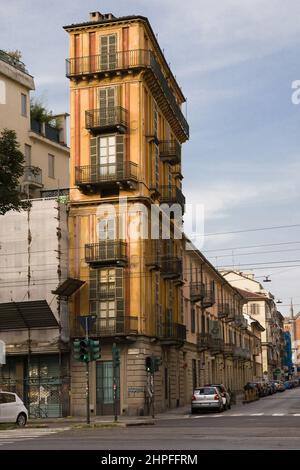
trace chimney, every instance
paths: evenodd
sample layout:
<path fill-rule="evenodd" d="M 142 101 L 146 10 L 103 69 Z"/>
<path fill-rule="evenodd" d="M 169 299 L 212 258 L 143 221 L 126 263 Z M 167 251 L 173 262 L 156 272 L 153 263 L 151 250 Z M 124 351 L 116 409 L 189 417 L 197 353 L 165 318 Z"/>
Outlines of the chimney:
<path fill-rule="evenodd" d="M 89 17 L 90 15 L 90 21 L 92 22 L 96 22 L 100 21 L 104 19 L 104 15 L 102 14 L 98 11 L 94 12 L 90 12 Z"/>

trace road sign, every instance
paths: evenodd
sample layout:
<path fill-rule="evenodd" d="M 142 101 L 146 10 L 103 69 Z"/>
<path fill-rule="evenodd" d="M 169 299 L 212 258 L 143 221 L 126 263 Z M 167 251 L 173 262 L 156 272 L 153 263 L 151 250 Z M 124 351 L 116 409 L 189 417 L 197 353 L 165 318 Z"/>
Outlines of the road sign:
<path fill-rule="evenodd" d="M 88 333 L 91 329 L 95 322 L 97 317 L 94 315 L 87 315 L 85 316 L 79 316 L 79 321 L 82 328 L 84 329 L 85 333 Z"/>

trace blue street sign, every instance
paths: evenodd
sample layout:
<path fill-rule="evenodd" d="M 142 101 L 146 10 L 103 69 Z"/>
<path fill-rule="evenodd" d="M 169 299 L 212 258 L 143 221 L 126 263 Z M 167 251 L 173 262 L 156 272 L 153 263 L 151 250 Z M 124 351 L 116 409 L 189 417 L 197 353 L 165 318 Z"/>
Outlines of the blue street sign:
<path fill-rule="evenodd" d="M 91 332 L 90 331 L 95 322 L 97 317 L 94 315 L 87 315 L 85 316 L 79 316 L 79 321 L 82 328 L 84 329 L 85 333 Z"/>

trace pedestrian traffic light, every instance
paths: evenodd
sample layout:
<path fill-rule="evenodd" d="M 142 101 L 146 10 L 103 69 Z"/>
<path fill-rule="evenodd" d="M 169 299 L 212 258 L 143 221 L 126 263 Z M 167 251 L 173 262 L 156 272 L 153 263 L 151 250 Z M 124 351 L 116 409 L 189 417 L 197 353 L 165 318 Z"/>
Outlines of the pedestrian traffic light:
<path fill-rule="evenodd" d="M 154 360 L 153 356 L 147 356 L 145 360 L 145 365 L 146 371 L 151 373 L 152 375 L 154 372 L 154 363 L 153 358 Z"/>
<path fill-rule="evenodd" d="M 158 371 L 160 366 L 162 365 L 162 361 L 161 357 L 154 356 L 156 357 L 152 358 L 154 359 L 154 372 L 157 372 Z"/>
<path fill-rule="evenodd" d="M 116 344 L 113 344 L 112 351 L 113 367 L 116 368 L 120 366 L 120 351 L 117 347 Z"/>
<path fill-rule="evenodd" d="M 100 358 L 101 356 L 101 351 L 100 342 L 101 341 L 97 340 L 90 339 L 89 342 L 90 361 L 94 361 Z"/>
<path fill-rule="evenodd" d="M 88 339 L 83 339 L 81 340 L 80 341 L 80 353 L 79 360 L 82 362 L 89 362 L 90 358 L 90 340 Z"/>

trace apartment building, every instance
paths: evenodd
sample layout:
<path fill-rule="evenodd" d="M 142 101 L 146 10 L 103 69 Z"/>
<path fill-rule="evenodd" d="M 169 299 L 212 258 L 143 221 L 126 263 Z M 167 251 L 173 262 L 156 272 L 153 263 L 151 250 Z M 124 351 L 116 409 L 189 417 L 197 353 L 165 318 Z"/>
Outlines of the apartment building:
<path fill-rule="evenodd" d="M 64 27 L 70 38 L 70 55 L 67 61 L 67 76 L 70 80 L 71 122 L 71 177 L 69 230 L 70 234 L 70 275 L 86 282 L 69 304 L 73 338 L 82 337 L 85 333 L 80 324 L 80 316 L 95 315 L 96 321 L 89 334 L 101 340 L 101 359 L 90 364 L 91 413 L 95 415 L 113 414 L 113 379 L 112 346 L 116 342 L 121 354 L 120 367 L 116 373 L 118 410 L 121 414 L 138 415 L 148 413 L 154 391 L 156 412 L 185 403 L 183 347 L 186 335 L 181 309 L 182 265 L 183 242 L 175 237 L 174 210 L 170 215 L 170 236 L 165 239 L 161 237 L 162 224 L 152 222 L 151 211 L 154 205 L 160 214 L 168 214 L 173 204 L 182 211 L 185 202 L 181 186 L 181 145 L 189 138 L 189 128 L 181 110 L 185 98 L 163 54 L 147 18 L 140 16 L 117 17 L 92 11 L 89 21 Z M 72 415 L 85 414 L 85 369 L 82 363 L 72 360 Z M 145 360 L 150 354 L 162 358 L 162 363 L 151 384 L 145 368 Z M 158 238 L 150 236 L 154 228 L 158 228 Z M 113 212 L 112 222 L 107 216 L 107 212 Z"/>
<path fill-rule="evenodd" d="M 300 376 L 300 313 L 294 314 L 293 306 L 291 302 L 290 315 L 284 318 L 284 330 L 290 334 L 292 361 L 293 367 L 295 368 L 294 375 Z"/>
<path fill-rule="evenodd" d="M 278 311 L 272 294 L 263 287 L 261 283 L 257 281 L 252 273 L 245 273 L 234 271 L 221 272 L 225 279 L 241 292 L 246 300 L 243 311 L 258 321 L 264 329 L 262 333 L 262 356 L 263 372 L 264 376 L 271 378 L 281 378 L 284 374 L 283 366 L 284 348 L 283 323 L 283 317 Z"/>
<path fill-rule="evenodd" d="M 10 211 L 0 217 L 0 238 L 1 242 L 0 259 L 0 340 L 5 343 L 6 355 L 5 365 L 0 366 L 0 389 L 16 392 L 24 400 L 31 417 L 57 417 L 69 415 L 69 325 L 66 298 L 53 293 L 68 278 L 68 245 L 67 206 L 57 201 L 57 198 L 33 199 L 30 209 L 20 212 Z"/>
<path fill-rule="evenodd" d="M 188 394 L 194 387 L 208 383 L 223 383 L 233 391 L 237 393 L 243 390 L 243 386 L 248 382 L 262 377 L 261 362 L 261 333 L 263 329 L 258 321 L 243 313 L 243 307 L 246 301 L 244 295 L 230 284 L 199 251 L 187 239 L 186 248 L 184 252 L 183 322 L 186 326 L 187 336 L 184 348 L 185 372 L 186 402 L 189 398 Z"/>
<path fill-rule="evenodd" d="M 13 57 L 8 53 L 0 50 L 0 131 L 5 128 L 15 131 L 21 150 L 25 157 L 25 163 L 24 174 L 20 182 L 21 190 L 25 198 L 41 197 L 44 190 L 53 190 L 69 187 L 69 149 L 67 145 L 66 124 L 67 113 L 52 117 L 57 121 L 57 127 L 31 119 L 30 108 L 30 92 L 35 89 L 34 79 L 28 72 L 24 64 L 19 60 Z"/>

